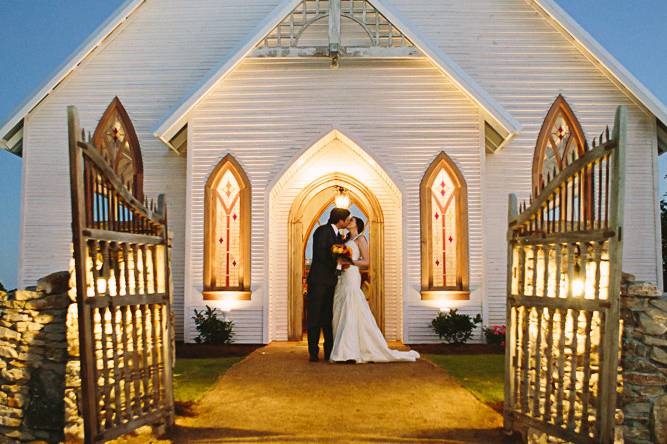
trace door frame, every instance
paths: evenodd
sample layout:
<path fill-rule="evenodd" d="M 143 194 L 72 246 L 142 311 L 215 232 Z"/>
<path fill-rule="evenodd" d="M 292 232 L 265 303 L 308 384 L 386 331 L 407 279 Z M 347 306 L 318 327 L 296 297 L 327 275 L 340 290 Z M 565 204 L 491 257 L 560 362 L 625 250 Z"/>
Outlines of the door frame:
<path fill-rule="evenodd" d="M 333 173 L 320 177 L 302 190 L 295 199 L 290 210 L 288 222 L 288 336 L 290 340 L 302 341 L 303 293 L 303 257 L 307 241 L 306 236 L 311 227 L 312 221 L 328 204 L 324 204 L 333 196 L 334 187 L 343 187 L 350 192 L 353 202 L 367 212 L 370 237 L 369 245 L 370 251 L 370 279 L 371 293 L 370 298 L 371 306 L 376 308 L 375 316 L 379 327 L 384 332 L 385 323 L 384 290 L 384 218 L 382 209 L 376 196 L 360 181 L 343 173 Z"/>

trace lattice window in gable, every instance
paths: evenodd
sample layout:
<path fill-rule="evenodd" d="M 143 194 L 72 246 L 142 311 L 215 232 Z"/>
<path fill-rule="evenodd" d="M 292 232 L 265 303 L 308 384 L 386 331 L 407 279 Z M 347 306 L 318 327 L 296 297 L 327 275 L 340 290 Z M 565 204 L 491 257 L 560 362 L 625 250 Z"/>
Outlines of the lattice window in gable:
<path fill-rule="evenodd" d="M 388 56 L 401 56 L 416 55 L 417 51 L 413 43 L 367 0 L 304 0 L 257 45 L 254 56 L 331 56 L 339 54 L 349 56 L 379 55 Z"/>

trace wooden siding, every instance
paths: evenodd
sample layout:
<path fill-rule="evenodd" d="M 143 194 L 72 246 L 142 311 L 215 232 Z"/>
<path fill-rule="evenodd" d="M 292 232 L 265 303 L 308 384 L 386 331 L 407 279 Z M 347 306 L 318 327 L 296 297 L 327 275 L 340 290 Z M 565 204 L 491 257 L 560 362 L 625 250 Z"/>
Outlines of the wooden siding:
<path fill-rule="evenodd" d="M 33 285 L 38 278 L 59 269 L 67 269 L 71 252 L 66 111 L 66 105 L 76 105 L 80 111 L 82 126 L 94 129 L 106 106 L 116 94 L 120 97 L 133 121 L 140 140 L 145 168 L 145 190 L 148 196 L 161 192 L 168 194 L 170 227 L 173 233 L 173 261 L 174 305 L 178 337 L 183 333 L 183 313 L 185 180 L 186 160 L 174 154 L 150 133 L 157 121 L 242 39 L 250 29 L 274 8 L 276 0 L 205 0 L 194 2 L 178 0 L 146 2 L 39 105 L 28 117 L 26 126 L 30 134 L 25 144 L 20 286 Z M 227 25 L 220 26 L 222 18 L 229 20 Z"/>
<path fill-rule="evenodd" d="M 418 344 L 437 343 L 441 341 L 431 328 L 431 322 L 439 314 L 439 309 L 436 307 L 413 305 L 408 307 L 406 316 L 410 319 L 409 323 L 406 343 L 413 344 Z M 474 318 L 480 312 L 478 307 L 462 306 L 458 311 L 459 314 L 466 314 Z M 481 342 L 483 336 L 481 327 L 478 323 L 469 342 Z"/>
<path fill-rule="evenodd" d="M 523 131 L 502 152 L 487 156 L 484 178 L 484 227 L 486 267 L 485 271 L 490 323 L 504 323 L 506 251 L 505 239 L 507 206 L 507 193 L 516 191 L 521 199 L 530 193 L 532 156 L 540 126 L 551 104 L 559 93 L 563 94 L 580 120 L 589 141 L 608 125 L 612 125 L 616 107 L 622 104 L 629 105 L 626 189 L 624 271 L 635 274 L 639 279 L 660 282 L 660 226 L 657 222 L 658 196 L 655 184 L 657 146 L 654 118 L 637 105 L 613 82 L 532 6 L 523 0 L 385 0 L 397 8 L 417 28 L 450 56 L 522 124 Z"/>
<path fill-rule="evenodd" d="M 263 341 L 261 329 L 257 329 L 257 325 L 262 325 L 263 321 L 263 311 L 261 307 L 255 307 L 247 309 L 235 310 L 224 314 L 225 318 L 234 322 L 234 343 L 243 344 L 261 344 Z M 188 318 L 185 324 L 185 337 L 190 339 L 193 343 L 198 334 L 192 319 Z M 205 310 L 205 304 L 200 306 L 188 307 L 198 311 Z M 218 318 L 223 318 L 223 313 L 218 313 Z"/>
<path fill-rule="evenodd" d="M 482 245 L 480 168 L 483 146 L 479 113 L 474 104 L 426 60 L 362 61 L 346 60 L 338 70 L 331 70 L 328 60 L 247 59 L 217 89 L 198 106 L 189 124 L 191 168 L 190 217 L 190 284 L 185 286 L 193 292 L 187 305 L 201 305 L 197 289 L 201 284 L 201 263 L 203 208 L 203 186 L 209 173 L 220 158 L 230 152 L 237 158 L 249 176 L 253 188 L 252 277 L 253 300 L 248 305 L 268 302 L 264 280 L 268 272 L 267 223 L 277 224 L 276 236 L 287 238 L 286 220 L 267 217 L 269 188 L 296 157 L 332 129 L 337 129 L 381 162 L 403 195 L 404 288 L 390 304 L 420 303 L 419 183 L 427 167 L 440 151 L 445 150 L 463 172 L 469 185 L 471 288 L 478 289 L 482 284 Z M 286 338 L 287 303 L 271 311 L 268 321 L 272 328 L 272 338 Z M 283 277 L 270 275 L 272 284 L 287 288 L 286 270 Z M 394 323 L 403 309 L 395 306 L 387 309 L 387 321 L 392 313 Z M 481 311 L 481 291 L 468 304 Z M 399 337 L 402 329 L 398 326 L 389 334 Z M 387 229 L 385 237 L 391 243 L 392 233 Z"/>
<path fill-rule="evenodd" d="M 528 196 L 533 149 L 542 120 L 557 94 L 562 93 L 576 112 L 589 139 L 611 123 L 616 105 L 629 105 L 624 269 L 642 279 L 661 282 L 659 239 L 655 122 L 526 0 L 385 0 L 409 20 L 414 27 L 441 48 L 523 125 L 523 132 L 499 153 L 483 157 L 478 113 L 469 100 L 425 60 L 368 62 L 343 60 L 339 71 L 330 70 L 326 61 L 247 60 L 204 104 L 194 120 L 206 131 L 201 140 L 210 164 L 193 165 L 193 179 L 201 180 L 225 151 L 240 153 L 253 183 L 253 278 L 253 288 L 259 301 L 266 296 L 263 282 L 267 256 L 265 215 L 267 208 L 266 187 L 292 158 L 334 126 L 390 165 L 403 195 L 405 341 L 410 341 L 415 328 L 425 328 L 408 307 L 428 304 L 418 300 L 419 264 L 418 184 L 425 169 L 437 152 L 444 149 L 460 166 L 469 184 L 471 274 L 472 308 L 484 311 L 487 323 L 505 323 L 505 228 L 507 192 Z M 23 196 L 20 262 L 20 285 L 33 285 L 37 278 L 68 265 L 71 238 L 67 170 L 66 105 L 74 104 L 79 108 L 83 126 L 93 128 L 112 97 L 118 94 L 136 126 L 144 157 L 146 193 L 167 192 L 170 204 L 170 221 L 174 236 L 173 269 L 175 308 L 179 338 L 183 331 L 183 292 L 185 275 L 192 269 L 197 286 L 196 264 L 185 263 L 186 244 L 191 235 L 185 231 L 187 200 L 196 197 L 186 179 L 186 159 L 176 156 L 150 134 L 156 123 L 278 5 L 278 0 L 149 0 L 143 5 L 29 114 L 25 122 Z M 199 209 L 194 205 L 190 223 L 196 224 Z M 201 141 L 190 135 L 192 148 Z"/>

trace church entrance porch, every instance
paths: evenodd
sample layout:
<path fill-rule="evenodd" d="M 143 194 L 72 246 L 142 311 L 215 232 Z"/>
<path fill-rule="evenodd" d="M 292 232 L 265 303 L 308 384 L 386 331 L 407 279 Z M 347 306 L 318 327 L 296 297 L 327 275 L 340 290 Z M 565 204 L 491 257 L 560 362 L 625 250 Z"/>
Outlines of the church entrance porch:
<path fill-rule="evenodd" d="M 292 343 L 273 343 L 252 353 L 246 359 L 229 370 L 202 399 L 194 417 L 179 417 L 172 438 L 173 442 L 251 442 L 259 441 L 282 442 L 437 442 L 502 443 L 502 417 L 459 385 L 452 377 L 426 360 L 410 363 L 351 365 L 342 364 L 308 363 L 306 346 Z"/>
<path fill-rule="evenodd" d="M 318 226 L 327 222 L 329 213 L 336 205 L 337 197 L 347 201 L 337 205 L 348 207 L 352 214 L 363 219 L 366 225 L 364 232 L 369 241 L 370 251 L 370 267 L 362 272 L 363 288 L 372 312 L 379 327 L 383 331 L 384 321 L 384 272 L 383 268 L 384 248 L 384 224 L 382 210 L 376 196 L 360 181 L 344 174 L 335 173 L 320 178 L 302 191 L 295 200 L 289 217 L 289 267 L 290 271 L 289 282 L 289 340 L 300 340 L 305 329 L 306 281 L 312 254 L 312 234 Z"/>
<path fill-rule="evenodd" d="M 308 270 L 309 240 L 318 223 L 326 223 L 327 215 L 338 194 L 343 192 L 349 200 L 350 209 L 364 220 L 370 249 L 370 265 L 364 284 L 365 292 L 375 319 L 388 340 L 402 340 L 403 288 L 402 192 L 373 156 L 339 131 L 334 129 L 295 157 L 270 188 L 269 203 L 269 228 L 268 245 L 269 273 L 267 285 L 269 292 L 268 323 L 269 341 L 301 340 L 303 335 L 305 278 Z M 384 233 L 392 233 L 391 240 Z"/>

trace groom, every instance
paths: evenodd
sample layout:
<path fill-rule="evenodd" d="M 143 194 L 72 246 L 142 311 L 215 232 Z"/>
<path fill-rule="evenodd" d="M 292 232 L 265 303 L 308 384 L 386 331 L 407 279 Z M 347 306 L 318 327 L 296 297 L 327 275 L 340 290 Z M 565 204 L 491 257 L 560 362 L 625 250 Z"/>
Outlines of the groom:
<path fill-rule="evenodd" d="M 334 291 L 337 283 L 337 261 L 331 250 L 334 244 L 343 242 L 341 230 L 349 224 L 350 213 L 347 209 L 335 208 L 331 211 L 328 223 L 319 227 L 315 231 L 313 241 L 313 252 L 311 265 L 307 280 L 308 290 L 307 298 L 308 340 L 309 353 L 311 362 L 318 362 L 319 344 L 321 330 L 324 334 L 324 359 L 328 362 L 333 346 L 333 327 L 332 329 Z"/>

